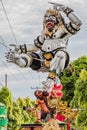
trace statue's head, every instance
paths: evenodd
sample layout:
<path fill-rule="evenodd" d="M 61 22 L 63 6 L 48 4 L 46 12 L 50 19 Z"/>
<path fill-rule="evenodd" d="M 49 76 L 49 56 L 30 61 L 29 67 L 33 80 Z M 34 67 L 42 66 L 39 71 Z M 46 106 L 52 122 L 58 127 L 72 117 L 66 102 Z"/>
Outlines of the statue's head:
<path fill-rule="evenodd" d="M 44 24 L 43 22 L 44 29 L 46 29 L 50 32 L 54 30 L 56 26 L 57 28 L 63 24 L 63 19 L 60 13 L 60 12 L 55 9 L 48 9 L 45 14 L 44 19 Z"/>
<path fill-rule="evenodd" d="M 43 92 L 39 90 L 36 90 L 34 93 L 34 94 L 37 98 L 41 98 L 43 96 Z"/>

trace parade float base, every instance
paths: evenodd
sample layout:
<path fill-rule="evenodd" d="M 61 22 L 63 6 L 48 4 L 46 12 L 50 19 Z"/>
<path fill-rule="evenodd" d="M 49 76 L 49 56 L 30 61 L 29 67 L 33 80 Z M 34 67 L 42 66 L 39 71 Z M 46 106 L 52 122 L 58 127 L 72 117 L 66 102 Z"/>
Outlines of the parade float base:
<path fill-rule="evenodd" d="M 22 130 L 42 130 L 42 124 L 22 124 L 21 126 Z"/>
<path fill-rule="evenodd" d="M 43 125 L 41 124 L 22 124 L 21 126 L 21 130 L 43 130 Z M 68 130 L 66 128 L 66 124 L 64 123 L 59 123 L 59 129 L 57 130 Z M 50 130 L 48 129 L 50 128 L 46 129 L 46 130 Z M 55 130 L 57 129 L 55 127 L 55 129 Z M 53 127 L 54 127 L 54 126 L 53 125 Z M 52 129 L 51 128 L 51 130 L 52 130 Z M 53 129 L 53 130 L 54 130 L 54 129 Z"/>

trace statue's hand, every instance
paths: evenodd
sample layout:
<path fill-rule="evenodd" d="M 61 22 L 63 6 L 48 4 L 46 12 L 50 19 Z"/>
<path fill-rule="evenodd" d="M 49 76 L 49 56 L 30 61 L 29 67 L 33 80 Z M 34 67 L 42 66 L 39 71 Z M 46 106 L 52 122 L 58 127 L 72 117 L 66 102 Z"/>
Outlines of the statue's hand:
<path fill-rule="evenodd" d="M 11 47 L 13 47 L 12 50 L 20 54 L 21 52 L 20 46 L 22 45 L 10 44 L 8 45 Z"/>
<path fill-rule="evenodd" d="M 73 12 L 73 10 L 71 8 L 63 6 L 61 6 L 58 8 L 60 9 L 58 10 L 63 12 L 68 16 L 69 13 Z"/>
<path fill-rule="evenodd" d="M 46 87 L 48 91 L 51 91 L 52 87 L 53 89 L 54 84 L 54 80 L 49 78 L 47 78 L 46 81 L 43 81 L 42 84 Z"/>
<path fill-rule="evenodd" d="M 24 53 L 19 54 L 15 51 L 10 50 L 10 51 L 7 52 L 5 58 L 6 56 L 7 61 L 10 62 L 14 63 L 21 67 L 29 67 L 31 63 L 32 59 L 31 57 Z"/>
<path fill-rule="evenodd" d="M 48 2 L 53 5 L 53 9 L 55 9 L 59 11 L 63 11 L 67 8 L 63 5 L 55 2 Z"/>
<path fill-rule="evenodd" d="M 54 9 L 58 10 L 59 11 L 63 11 L 63 13 L 66 8 L 64 5 L 60 5 L 54 4 Z"/>
<path fill-rule="evenodd" d="M 5 56 L 8 62 L 12 62 L 15 63 L 17 59 L 21 58 L 20 57 L 20 55 L 15 52 L 16 51 L 10 50 L 6 53 L 5 52 Z"/>
<path fill-rule="evenodd" d="M 72 12 L 74 11 L 70 8 L 60 4 L 56 3 L 49 2 L 52 4 L 53 4 L 53 8 L 59 11 L 65 12 L 66 15 L 67 13 L 67 15 L 71 12 Z"/>

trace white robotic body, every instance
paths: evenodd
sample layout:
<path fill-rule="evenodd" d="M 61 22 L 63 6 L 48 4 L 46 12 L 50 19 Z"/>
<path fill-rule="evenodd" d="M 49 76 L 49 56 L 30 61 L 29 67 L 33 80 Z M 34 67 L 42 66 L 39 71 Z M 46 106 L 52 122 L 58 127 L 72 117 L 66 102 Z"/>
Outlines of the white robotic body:
<path fill-rule="evenodd" d="M 58 51 L 55 55 L 55 56 L 52 60 L 50 64 L 50 71 L 51 71 L 55 70 L 57 74 L 59 74 L 64 70 L 66 59 L 66 53 L 60 50 L 61 51 Z"/>
<path fill-rule="evenodd" d="M 57 86 L 61 85 L 60 79 L 57 77 L 55 79 L 55 83 Z"/>
<path fill-rule="evenodd" d="M 24 53 L 23 52 L 20 56 L 21 58 L 19 59 L 21 59 L 25 58 L 27 62 L 26 65 L 26 67 L 29 67 L 32 61 L 32 60 L 31 56 Z"/>
<path fill-rule="evenodd" d="M 14 53 L 13 57 L 15 60 L 20 58 L 21 57 L 21 53 L 20 56 L 18 53 Z"/>
<path fill-rule="evenodd" d="M 14 48 L 15 46 L 14 52 L 15 50 L 15 55 L 14 53 L 10 54 L 8 54 L 7 58 L 9 59 L 8 61 L 16 64 L 21 67 L 31 67 L 32 58 L 30 57 L 30 53 L 34 52 L 36 53 L 40 48 L 41 53 L 47 52 L 51 52 L 55 50 L 56 50 L 56 54 L 54 54 L 54 58 L 52 60 L 50 64 L 50 68 L 46 68 L 44 64 L 42 63 L 42 67 L 35 71 L 45 72 L 54 71 L 56 72 L 56 76 L 60 74 L 61 71 L 62 73 L 65 68 L 67 55 L 69 55 L 66 52 L 67 40 L 68 42 L 69 37 L 76 33 L 79 29 L 81 25 L 81 21 L 71 12 L 66 12 L 65 11 L 65 7 L 63 6 L 58 10 L 65 12 L 66 14 L 67 17 L 69 18 L 70 22 L 69 24 L 66 24 L 65 21 L 58 25 L 58 28 L 51 32 L 53 33 L 47 32 L 47 33 L 43 30 L 41 35 L 36 39 L 40 46 L 36 46 L 32 44 L 21 45 L 17 46 L 15 44 Z M 60 83 L 58 77 L 55 80 L 47 78 L 46 81 L 43 81 L 43 85 L 47 87 L 49 91 L 51 91 L 55 82 L 58 86 Z M 43 63 L 43 55 L 41 55 L 39 60 Z M 70 24 L 71 22 L 71 26 Z M 24 54 L 25 53 L 27 54 Z M 33 63 L 34 65 L 34 62 Z"/>
<path fill-rule="evenodd" d="M 55 33 L 54 33 L 52 38 L 55 38 L 60 39 L 60 38 L 66 31 L 65 27 L 66 26 L 62 25 L 61 26 L 60 25 Z"/>
<path fill-rule="evenodd" d="M 27 53 L 37 51 L 40 49 L 38 48 L 33 44 L 29 44 L 19 45 L 11 44 L 9 45 L 14 47 L 14 49 L 12 49 L 13 51 L 19 54 L 23 53 Z M 26 49 L 25 50 L 25 48 L 26 48 Z"/>
<path fill-rule="evenodd" d="M 42 33 L 39 37 L 40 42 L 43 43 L 44 41 L 45 34 L 44 36 L 43 32 L 42 31 Z"/>
<path fill-rule="evenodd" d="M 72 34 L 66 29 L 66 25 L 65 24 L 61 26 L 60 26 L 56 32 L 54 33 L 52 38 L 62 40 L 63 41 L 63 45 L 64 43 L 67 47 L 67 42 L 70 36 L 71 38 Z M 62 37 L 62 38 L 61 39 L 61 37 Z"/>
<path fill-rule="evenodd" d="M 54 86 L 54 80 L 53 79 L 47 78 L 45 82 L 44 80 L 42 83 L 46 88 L 47 86 L 48 91 L 50 92 Z"/>
<path fill-rule="evenodd" d="M 6 52 L 6 57 L 8 62 L 13 62 L 14 64 L 16 60 L 20 58 L 20 55 L 16 52 L 12 50 L 10 50 L 7 54 Z"/>
<path fill-rule="evenodd" d="M 18 52 L 11 51 L 9 53 L 8 51 L 7 58 L 9 62 L 12 62 L 16 64 L 21 67 L 26 67 L 24 66 L 29 67 L 31 62 L 31 57 L 30 57 L 24 53 L 20 54 L 16 53 Z"/>
<path fill-rule="evenodd" d="M 82 23 L 77 17 L 74 13 L 71 12 L 68 16 L 68 17 L 72 23 L 73 24 L 77 25 L 76 26 L 75 30 L 76 29 L 79 29 L 82 24 Z"/>
<path fill-rule="evenodd" d="M 26 47 L 28 52 L 37 51 L 39 50 L 35 45 L 31 44 L 26 44 Z"/>
<path fill-rule="evenodd" d="M 24 68 L 26 66 L 26 62 L 21 58 L 16 60 L 16 64 L 22 68 Z"/>
<path fill-rule="evenodd" d="M 42 47 L 42 51 L 49 52 L 50 52 L 62 47 L 66 47 L 65 43 L 63 43 L 67 41 L 60 39 L 46 39 L 44 42 L 44 43 Z"/>
<path fill-rule="evenodd" d="M 58 64 L 57 60 L 56 62 L 57 58 L 58 57 L 54 57 L 50 64 L 50 71 L 56 70 L 54 69 L 57 68 Z"/>
<path fill-rule="evenodd" d="M 49 78 L 45 79 L 47 80 L 42 82 L 42 83 L 46 88 L 48 92 L 51 92 L 54 86 L 55 83 L 57 86 L 61 85 L 61 84 L 60 80 L 57 76 L 54 80 Z"/>

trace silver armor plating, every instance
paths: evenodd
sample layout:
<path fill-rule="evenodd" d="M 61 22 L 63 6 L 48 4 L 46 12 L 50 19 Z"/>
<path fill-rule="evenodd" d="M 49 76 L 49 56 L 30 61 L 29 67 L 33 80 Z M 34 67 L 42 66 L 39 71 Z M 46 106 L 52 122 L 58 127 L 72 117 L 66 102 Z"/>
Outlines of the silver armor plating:
<path fill-rule="evenodd" d="M 48 52 L 53 52 L 53 51 L 63 47 L 67 47 L 65 45 L 65 41 L 60 39 L 47 39 L 49 40 L 45 40 L 43 45 L 41 49 L 43 50 L 41 51 Z"/>
<path fill-rule="evenodd" d="M 48 9 L 44 17 L 43 28 L 43 30 L 40 36 L 39 36 L 34 40 L 34 44 L 28 44 L 16 46 L 15 44 L 14 48 L 15 47 L 14 51 L 12 51 L 16 53 L 8 52 L 7 56 L 7 60 L 16 64 L 20 66 L 21 67 L 31 67 L 33 70 L 40 71 L 44 72 L 47 71 L 50 73 L 50 71 L 55 73 L 55 78 L 52 79 L 53 78 L 49 77 L 49 74 L 45 82 L 43 82 L 44 85 L 49 87 L 53 87 L 52 86 L 55 81 L 55 79 L 60 73 L 64 71 L 64 69 L 68 66 L 69 62 L 69 55 L 67 51 L 68 40 L 69 38 L 70 37 L 75 34 L 80 30 L 81 22 L 73 12 L 74 11 L 70 8 L 56 3 L 50 3 L 53 4 L 53 9 Z M 71 22 L 67 23 L 65 22 L 64 17 L 62 17 L 61 12 L 65 13 L 65 15 L 69 20 Z M 18 55 L 15 55 L 16 54 Z"/>

